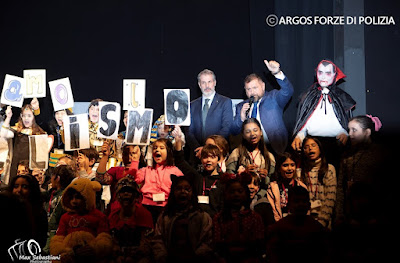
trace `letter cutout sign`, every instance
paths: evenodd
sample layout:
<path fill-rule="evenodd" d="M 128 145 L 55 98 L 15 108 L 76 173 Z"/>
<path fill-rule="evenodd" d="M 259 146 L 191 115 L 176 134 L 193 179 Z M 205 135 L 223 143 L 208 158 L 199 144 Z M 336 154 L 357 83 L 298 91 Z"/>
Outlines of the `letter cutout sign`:
<path fill-rule="evenodd" d="M 90 148 L 88 118 L 87 114 L 79 114 L 75 115 L 68 115 L 63 118 L 64 127 L 65 149 L 66 151 L 70 151 Z"/>
<path fill-rule="evenodd" d="M 145 98 L 146 80 L 144 79 L 124 79 L 123 82 L 123 110 L 134 110 L 137 108 L 145 108 Z"/>
<path fill-rule="evenodd" d="M 100 116 L 99 121 L 99 125 L 97 133 L 97 137 L 100 138 L 117 139 L 118 137 L 119 126 L 120 122 L 121 108 L 119 103 L 116 103 L 100 101 L 99 104 L 99 114 Z"/>
<path fill-rule="evenodd" d="M 150 142 L 150 136 L 152 124 L 153 109 L 139 109 L 133 110 L 128 111 L 127 131 L 125 140 L 126 144 L 143 145 L 148 145 Z"/>
<path fill-rule="evenodd" d="M 72 93 L 72 91 L 69 78 L 68 77 L 66 78 L 60 79 L 52 81 L 49 82 L 50 91 L 53 104 L 54 111 L 58 111 L 63 109 L 72 108 L 74 105 L 74 101 Z"/>
<path fill-rule="evenodd" d="M 24 95 L 24 98 L 35 98 L 46 97 L 46 70 L 42 69 L 44 70 L 36 69 L 38 70 L 25 70 L 23 71 L 25 82 L 26 80 L 26 87 Z"/>
<path fill-rule="evenodd" d="M 164 98 L 165 120 L 167 125 L 171 125 L 190 126 L 191 122 L 190 113 L 190 89 L 164 89 Z"/>
<path fill-rule="evenodd" d="M 54 140 L 54 139 L 53 135 L 50 135 L 44 134 L 42 135 L 35 135 L 29 136 L 29 169 L 32 169 L 31 170 L 36 168 L 41 169 L 47 169 L 48 167 L 49 155 L 49 151 L 51 150 Z"/>
<path fill-rule="evenodd" d="M 15 76 L 6 74 L 5 77 L 3 88 L 1 96 L 1 103 L 3 104 L 21 108 L 23 103 L 24 98 L 23 93 L 24 95 L 26 83 L 24 78 L 22 78 Z"/>

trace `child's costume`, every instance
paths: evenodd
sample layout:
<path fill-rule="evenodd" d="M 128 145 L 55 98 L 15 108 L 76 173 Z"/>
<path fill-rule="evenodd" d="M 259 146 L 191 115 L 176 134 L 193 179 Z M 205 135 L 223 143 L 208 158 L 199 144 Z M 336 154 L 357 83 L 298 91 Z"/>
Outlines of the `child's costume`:
<path fill-rule="evenodd" d="M 52 239 L 50 243 L 50 254 L 54 255 L 69 256 L 73 255 L 77 248 L 89 245 L 94 251 L 96 258 L 103 258 L 111 253 L 112 245 L 112 239 L 110 234 L 107 220 L 105 215 L 95 208 L 96 196 L 95 191 L 99 191 L 101 187 L 100 183 L 83 178 L 80 178 L 75 180 L 65 189 L 61 203 L 63 207 L 67 212 L 61 217 L 56 235 Z M 82 195 L 85 201 L 86 207 L 86 212 L 83 214 L 79 214 L 71 209 L 70 200 L 70 196 L 73 192 L 70 189 L 74 189 Z M 74 256 L 79 257 L 79 255 Z"/>

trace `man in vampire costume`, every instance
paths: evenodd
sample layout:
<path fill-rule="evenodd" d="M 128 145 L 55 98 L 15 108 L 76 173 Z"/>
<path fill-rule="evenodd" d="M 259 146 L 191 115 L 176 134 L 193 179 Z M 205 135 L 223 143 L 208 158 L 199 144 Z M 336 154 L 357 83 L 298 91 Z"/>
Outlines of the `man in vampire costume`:
<path fill-rule="evenodd" d="M 339 161 L 341 148 L 346 144 L 348 137 L 347 128 L 348 122 L 351 117 L 351 112 L 354 108 L 356 103 L 349 94 L 337 87 L 338 82 L 347 76 L 331 61 L 327 60 L 322 60 L 318 65 L 316 72 L 317 81 L 304 93 L 300 97 L 296 122 L 293 134 L 295 137 L 292 144 L 293 149 L 300 151 L 303 139 L 308 135 L 317 137 L 323 145 L 328 161 L 337 167 Z"/>

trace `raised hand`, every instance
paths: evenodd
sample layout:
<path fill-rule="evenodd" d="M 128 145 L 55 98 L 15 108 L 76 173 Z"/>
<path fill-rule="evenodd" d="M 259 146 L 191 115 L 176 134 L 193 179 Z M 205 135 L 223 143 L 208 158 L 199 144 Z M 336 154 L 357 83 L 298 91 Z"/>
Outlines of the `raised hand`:
<path fill-rule="evenodd" d="M 264 62 L 270 72 L 274 75 L 280 72 L 280 64 L 277 62 L 272 60 L 270 61 L 264 60 Z"/>

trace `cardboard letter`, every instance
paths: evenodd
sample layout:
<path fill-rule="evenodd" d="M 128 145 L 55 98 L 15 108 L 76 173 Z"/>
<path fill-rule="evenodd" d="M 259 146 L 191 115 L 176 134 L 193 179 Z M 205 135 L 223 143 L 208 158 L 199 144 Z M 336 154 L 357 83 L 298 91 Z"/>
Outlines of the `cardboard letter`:
<path fill-rule="evenodd" d="M 150 135 L 152 123 L 153 109 L 139 109 L 135 110 L 130 110 L 128 113 L 127 131 L 125 140 L 127 144 L 144 145 L 148 145 L 150 142 Z"/>
<path fill-rule="evenodd" d="M 171 125 L 190 126 L 191 121 L 190 114 L 190 89 L 164 89 L 165 117 L 166 125 Z"/>
<path fill-rule="evenodd" d="M 58 111 L 63 109 L 72 108 L 74 105 L 74 101 L 72 93 L 72 91 L 69 78 L 68 77 L 66 78 L 60 79 L 52 81 L 49 82 L 50 91 L 53 104 L 54 111 Z"/>
<path fill-rule="evenodd" d="M 99 138 L 118 139 L 118 133 L 120 121 L 120 113 L 121 111 L 119 103 L 115 103 L 100 101 L 99 104 L 99 111 L 100 115 L 99 122 L 99 127 L 97 133 L 97 137 Z"/>

